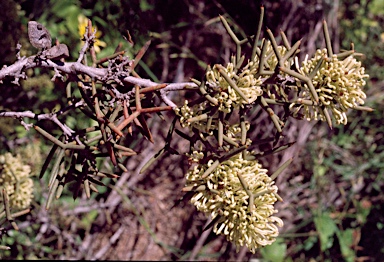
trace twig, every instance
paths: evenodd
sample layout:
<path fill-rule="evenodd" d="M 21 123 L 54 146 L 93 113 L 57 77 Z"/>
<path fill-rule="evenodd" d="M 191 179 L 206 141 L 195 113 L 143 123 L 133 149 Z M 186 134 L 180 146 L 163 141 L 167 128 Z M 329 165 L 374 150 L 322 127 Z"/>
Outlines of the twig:
<path fill-rule="evenodd" d="M 210 229 L 204 231 L 201 235 L 197 241 L 195 246 L 193 248 L 191 254 L 189 258 L 190 261 L 192 261 L 196 259 L 196 257 L 202 248 L 205 242 L 212 230 L 212 226 Z M 209 224 L 211 221 L 211 219 L 208 219 L 208 220 L 204 226 L 203 228 L 204 228 L 209 225 Z"/>
<path fill-rule="evenodd" d="M 124 231 L 124 227 L 120 227 L 113 235 L 110 239 L 109 241 L 110 242 L 106 244 L 89 260 L 97 260 L 101 259 L 104 255 L 109 249 L 112 245 L 114 245 Z"/>

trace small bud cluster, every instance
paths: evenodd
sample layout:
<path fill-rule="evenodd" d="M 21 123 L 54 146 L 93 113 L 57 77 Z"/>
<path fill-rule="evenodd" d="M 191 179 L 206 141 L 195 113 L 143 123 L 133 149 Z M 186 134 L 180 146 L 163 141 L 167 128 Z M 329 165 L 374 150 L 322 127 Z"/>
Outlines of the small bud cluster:
<path fill-rule="evenodd" d="M 30 204 L 33 197 L 33 191 L 34 185 L 32 180 L 30 177 L 31 170 L 30 166 L 24 164 L 19 156 L 14 157 L 10 152 L 0 156 L 0 182 L 1 186 L 5 188 L 9 198 L 9 203 L 11 208 L 20 209 L 27 208 Z"/>
<path fill-rule="evenodd" d="M 196 192 L 191 201 L 196 206 L 198 210 L 211 214 L 212 218 L 216 222 L 213 229 L 216 234 L 224 234 L 229 241 L 233 241 L 237 248 L 245 245 L 254 253 L 257 248 L 273 243 L 278 235 L 278 228 L 283 225 L 282 220 L 274 215 L 278 211 L 274 209 L 274 203 L 280 198 L 277 193 L 278 188 L 267 174 L 267 170 L 262 168 L 261 164 L 256 160 L 249 161 L 242 158 L 242 154 L 237 154 L 228 160 L 223 162 L 206 177 L 201 177 L 204 173 L 212 164 L 212 159 L 206 164 L 197 165 L 187 173 L 187 186 L 191 186 L 196 188 L 200 188 L 201 191 Z M 195 162 L 200 161 L 197 158 Z"/>

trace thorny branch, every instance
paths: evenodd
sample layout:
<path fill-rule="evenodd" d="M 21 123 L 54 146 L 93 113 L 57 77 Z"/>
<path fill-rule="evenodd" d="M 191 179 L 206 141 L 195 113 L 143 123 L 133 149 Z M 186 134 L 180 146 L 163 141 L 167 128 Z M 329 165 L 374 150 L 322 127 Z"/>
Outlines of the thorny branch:
<path fill-rule="evenodd" d="M 38 121 L 43 120 L 51 120 L 61 128 L 63 132 L 66 136 L 70 136 L 75 132 L 66 125 L 60 122 L 57 117 L 60 113 L 36 114 L 30 111 L 25 111 L 23 112 L 0 112 L 0 117 L 11 117 L 20 120 L 22 125 L 24 126 L 26 130 L 29 130 L 32 126 L 33 128 L 33 124 L 28 124 L 23 121 L 23 118 L 29 118 L 34 119 Z M 78 106 L 80 106 L 84 103 L 80 102 L 79 101 Z"/>
<path fill-rule="evenodd" d="M 152 134 L 147 125 L 145 115 L 152 113 L 158 113 L 176 108 L 176 104 L 167 97 L 168 92 L 191 88 L 196 89 L 197 85 L 193 82 L 161 84 L 145 79 L 140 78 L 133 70 L 147 49 L 149 42 L 141 49 L 135 59 L 128 58 L 123 52 L 119 52 L 101 61 L 109 63 L 104 67 L 96 67 L 95 58 L 92 66 L 87 65 L 86 53 L 92 51 L 96 32 L 89 23 L 83 38 L 84 44 L 75 63 L 64 61 L 68 56 L 68 47 L 62 43 L 50 48 L 50 34 L 45 27 L 36 22 L 30 22 L 31 27 L 29 31 L 29 39 L 35 47 L 40 48 L 40 43 L 44 41 L 43 49 L 38 54 L 27 57 L 20 56 L 21 44 L 17 46 L 16 63 L 3 67 L 0 71 L 0 83 L 7 79 L 11 79 L 15 85 L 20 85 L 20 79 L 27 79 L 26 70 L 34 68 L 46 68 L 54 71 L 53 81 L 57 79 L 66 85 L 67 100 L 68 106 L 58 111 L 44 114 L 37 114 L 31 111 L 16 112 L 2 110 L 0 117 L 17 118 L 27 131 L 32 127 L 47 139 L 53 143 L 53 147 L 42 168 L 40 176 L 44 174 L 50 162 L 54 163 L 49 185 L 50 190 L 46 208 L 48 209 L 54 193 L 57 199 L 61 195 L 63 185 L 74 180 L 77 181 L 77 187 L 83 186 L 89 198 L 90 190 L 97 191 L 94 185 L 103 185 L 99 178 L 104 176 L 116 178 L 117 174 L 110 174 L 98 171 L 95 158 L 109 156 L 114 166 L 126 171 L 125 166 L 121 163 L 125 158 L 137 154 L 133 150 L 120 144 L 121 137 L 125 137 L 125 129 L 131 134 L 133 124 L 137 125 L 145 138 L 153 143 Z M 86 116 L 98 122 L 96 126 L 92 126 L 82 130 L 74 130 L 65 124 L 65 116 L 68 112 L 75 110 L 80 111 Z M 43 120 L 51 121 L 57 125 L 63 133 L 58 139 L 38 125 Z M 74 97 L 72 83 L 77 83 L 77 87 L 81 94 L 81 98 Z M 156 94 L 165 105 L 156 106 L 151 93 Z M 72 154 L 65 160 L 64 150 L 72 150 Z M 69 165 L 62 170 L 62 161 L 68 161 Z M 98 131 L 98 135 L 87 135 Z M 79 163 L 82 168 L 77 170 Z M 36 122 L 25 121 L 29 119 Z M 147 101 L 142 105 L 142 101 Z"/>
<path fill-rule="evenodd" d="M 29 57 L 20 57 L 15 63 L 0 70 L 0 82 L 8 77 L 14 77 L 14 84 L 19 84 L 19 78 L 26 79 L 27 77 L 25 73 L 26 69 L 37 68 L 35 67 L 53 69 L 55 74 L 52 80 L 57 77 L 64 79 L 62 74 L 66 74 L 68 78 L 72 76 L 85 75 L 89 77 L 98 83 L 116 82 L 121 85 L 130 84 L 136 85 L 140 87 L 142 91 L 149 91 L 152 87 L 154 92 L 160 84 L 150 80 L 131 76 L 128 67 L 134 62 L 127 57 L 120 57 L 122 61 L 119 65 L 115 61 L 116 59 L 110 61 L 108 68 L 97 68 L 85 65 L 81 63 L 82 59 L 78 59 L 77 62 L 65 62 L 43 58 L 38 55 L 34 55 Z M 75 132 L 57 119 L 60 112 L 54 113 L 37 115 L 30 111 L 24 112 L 1 112 L 0 116 L 5 117 L 11 117 L 22 120 L 22 118 L 29 118 L 37 120 L 50 120 L 57 124 L 62 130 L 67 137 Z M 197 88 L 196 84 L 192 82 L 186 82 L 182 83 L 173 83 L 160 85 L 160 96 L 164 103 L 172 108 L 178 107 L 167 97 L 167 92 L 181 90 L 187 88 Z M 135 89 L 123 94 L 115 87 L 111 87 L 111 90 L 117 99 L 128 101 L 135 95 Z M 89 42 L 93 41 L 93 37 L 86 37 L 86 43 L 80 52 L 79 58 L 83 58 L 90 45 Z M 21 122 L 28 131 L 32 125 Z M 85 103 L 77 103 L 76 108 L 81 106 Z"/>
<path fill-rule="evenodd" d="M 56 71 L 70 75 L 77 75 L 81 74 L 89 76 L 91 78 L 100 82 L 104 82 L 113 80 L 117 82 L 123 82 L 126 84 L 132 84 L 140 86 L 141 88 L 158 86 L 160 84 L 149 80 L 136 77 L 130 76 L 128 71 L 122 72 L 120 71 L 113 74 L 107 68 L 97 68 L 85 65 L 80 62 L 59 62 L 51 60 L 52 59 L 39 60 L 37 56 L 32 56 L 28 57 L 23 57 L 13 64 L 9 66 L 7 66 L 0 70 L 0 81 L 4 80 L 7 77 L 14 77 L 15 79 L 26 78 L 25 70 L 38 67 L 54 69 Z M 196 84 L 192 82 L 184 82 L 182 83 L 174 83 L 168 84 L 161 92 L 165 103 L 172 107 L 176 107 L 173 102 L 166 98 L 165 92 L 181 90 L 187 88 L 197 88 Z M 126 76 L 122 79 L 119 78 L 126 73 Z"/>

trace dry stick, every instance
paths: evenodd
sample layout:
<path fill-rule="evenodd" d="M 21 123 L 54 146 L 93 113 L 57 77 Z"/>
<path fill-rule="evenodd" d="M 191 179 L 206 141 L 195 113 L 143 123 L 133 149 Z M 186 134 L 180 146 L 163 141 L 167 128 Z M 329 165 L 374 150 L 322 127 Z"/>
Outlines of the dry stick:
<path fill-rule="evenodd" d="M 77 206 L 72 209 L 67 209 L 62 212 L 62 215 L 65 216 L 80 215 L 78 214 L 88 213 L 93 210 L 99 210 L 108 208 L 112 206 L 111 204 L 103 203 L 96 202 L 91 204 L 88 201 L 86 205 L 85 203 L 82 207 L 81 205 Z"/>
<path fill-rule="evenodd" d="M 293 156 L 297 155 L 300 150 L 305 144 L 308 139 L 309 135 L 311 134 L 311 130 L 315 124 L 314 122 L 301 121 L 293 119 L 290 121 L 295 121 L 297 125 L 295 125 L 298 129 L 297 135 L 297 139 L 296 143 L 289 148 L 285 151 L 284 151 L 280 161 L 277 166 L 281 166 Z M 276 184 L 281 185 L 283 180 L 286 177 L 283 175 L 279 175 L 276 179 Z M 283 173 L 285 170 L 281 172 Z M 297 123 L 300 122 L 300 124 Z"/>
<path fill-rule="evenodd" d="M 142 168 L 142 164 L 138 164 L 140 165 L 137 165 L 135 170 L 131 172 L 124 172 L 117 182 L 115 187 L 122 188 L 120 189 L 134 187 L 142 178 L 146 174 L 144 173 L 139 173 Z M 115 190 L 113 190 L 108 197 L 106 201 L 106 205 L 110 205 L 109 212 L 112 213 L 114 212 L 117 206 L 121 201 L 122 199 L 120 194 Z M 152 152 L 154 151 L 153 147 L 149 146 L 139 155 L 144 156 L 144 159 L 141 160 L 140 163 L 145 163 L 149 161 L 153 156 Z"/>
<path fill-rule="evenodd" d="M 11 213 L 9 204 L 9 200 L 7 192 L 5 188 L 3 188 L 2 191 L 3 198 L 3 202 L 5 210 L 6 218 L 11 224 L 15 230 L 19 230 L 18 226 L 17 225 L 14 221 L 13 217 Z"/>
<path fill-rule="evenodd" d="M 118 52 L 113 54 L 100 59 L 101 60 L 96 61 L 96 64 L 100 64 L 104 63 L 121 55 L 124 55 L 125 53 L 125 51 L 120 51 Z"/>
<path fill-rule="evenodd" d="M 120 123 L 117 128 L 120 130 L 124 129 L 125 127 L 135 119 L 136 119 L 136 117 L 140 115 L 140 112 L 136 111 L 130 115 L 129 116 L 129 117 L 123 120 L 124 121 Z"/>
<path fill-rule="evenodd" d="M 136 111 L 139 111 L 140 112 L 142 108 L 141 105 L 141 99 L 139 89 L 140 87 L 137 85 L 135 85 L 135 99 L 136 107 Z"/>
<path fill-rule="evenodd" d="M 239 254 L 236 260 L 237 261 L 242 262 L 240 261 L 244 261 L 246 260 L 245 257 L 249 250 L 247 246 L 243 246 L 238 254 Z"/>
<path fill-rule="evenodd" d="M 141 113 L 154 113 L 164 111 L 170 111 L 174 109 L 170 106 L 163 106 L 161 107 L 145 108 L 143 108 L 141 109 Z"/>
<path fill-rule="evenodd" d="M 218 126 L 218 143 L 219 147 L 222 147 L 223 145 L 223 132 L 224 126 L 223 122 L 224 118 L 223 112 L 220 111 L 219 113 Z"/>
<path fill-rule="evenodd" d="M 77 253 L 75 257 L 71 257 L 75 260 L 80 260 L 85 259 L 85 260 L 89 259 L 89 255 L 92 251 L 91 246 L 94 242 L 96 235 L 92 234 L 91 234 L 88 232 L 86 232 L 85 236 L 79 246 L 79 252 L 75 252 Z"/>
<path fill-rule="evenodd" d="M 96 53 L 95 51 L 94 44 L 93 44 L 90 49 L 90 52 L 92 60 L 92 67 L 95 67 L 97 63 Z M 89 18 L 88 21 L 88 29 L 89 27 L 88 33 L 88 37 L 91 37 L 92 26 L 92 22 Z M 96 29 L 95 30 L 96 32 Z"/>
<path fill-rule="evenodd" d="M 189 258 L 190 261 L 192 261 L 196 259 L 196 257 L 202 248 L 205 242 L 212 230 L 212 226 L 209 230 L 205 230 L 201 235 L 197 241 L 191 252 L 191 254 Z M 207 227 L 211 221 L 211 219 L 208 219 L 206 223 L 203 228 Z"/>
<path fill-rule="evenodd" d="M 136 56 L 132 65 L 130 68 L 130 72 L 131 70 L 132 72 L 137 65 L 147 50 L 151 42 L 151 40 L 150 40 L 146 42 L 142 48 L 141 48 Z"/>
<path fill-rule="evenodd" d="M 153 92 L 157 90 L 159 90 L 164 88 L 169 84 L 164 83 L 163 84 L 155 85 L 157 86 L 152 86 L 144 88 L 142 88 L 138 91 L 140 91 L 140 94 L 148 93 L 149 92 Z"/>
<path fill-rule="evenodd" d="M 102 258 L 112 245 L 114 245 L 124 231 L 124 227 L 119 227 L 119 228 L 113 235 L 109 240 L 109 242 L 102 247 L 94 256 L 91 260 L 98 260 Z"/>
<path fill-rule="evenodd" d="M 55 123 L 62 130 L 65 135 L 70 136 L 74 133 L 74 131 L 64 124 L 59 121 L 57 117 L 57 113 L 37 114 L 34 113 L 30 111 L 25 111 L 23 112 L 0 112 L 0 117 L 11 117 L 16 119 L 20 119 L 22 124 L 26 130 L 30 130 L 28 129 L 34 125 L 32 124 L 27 124 L 22 120 L 21 119 L 25 117 L 33 119 L 38 121 L 44 119 L 49 120 Z"/>

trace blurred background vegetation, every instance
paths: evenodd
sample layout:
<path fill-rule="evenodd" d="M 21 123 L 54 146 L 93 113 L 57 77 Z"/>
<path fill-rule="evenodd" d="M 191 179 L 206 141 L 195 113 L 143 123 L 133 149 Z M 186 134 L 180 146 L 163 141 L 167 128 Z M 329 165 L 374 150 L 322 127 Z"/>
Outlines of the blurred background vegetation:
<path fill-rule="evenodd" d="M 310 123 L 292 120 L 285 134 L 288 141 L 297 141 L 294 147 L 284 153 L 265 158 L 263 164 L 272 172 L 288 158 L 294 156 L 296 161 L 278 179 L 279 193 L 285 201 L 278 204 L 279 215 L 286 223 L 277 242 L 253 255 L 243 248 L 238 254 L 232 245 L 223 238 L 201 231 L 208 219 L 187 203 L 175 204 L 182 195 L 183 177 L 187 167 L 187 159 L 172 155 L 163 158 L 144 174 L 138 172 L 144 162 L 162 147 L 171 119 L 169 114 L 164 122 L 157 117 L 152 118 L 151 129 L 155 138 L 155 144 L 131 142 L 130 146 L 142 153 L 125 164 L 129 171 L 118 180 L 104 179 L 109 188 L 98 188 L 100 192 L 87 200 L 84 195 L 74 200 L 68 191 L 46 211 L 47 181 L 38 179 L 39 170 L 50 148 L 50 144 L 32 131 L 28 132 L 14 120 L 0 118 L 0 154 L 7 152 L 17 153 L 32 167 L 35 189 L 31 212 L 17 219 L 20 230 L 15 232 L 8 223 L 2 224 L 6 231 L 2 236 L 1 244 L 12 249 L 0 252 L 2 259 L 78 259 L 151 260 L 248 260 L 258 258 L 268 261 L 368 261 L 382 261 L 384 257 L 384 150 L 382 121 L 384 105 L 383 97 L 384 77 L 384 0 L 354 0 L 248 1 L 130 0 L 124 1 L 78 0 L 23 0 L 19 1 L 3 0 L 0 9 L 0 65 L 9 65 L 15 61 L 16 43 L 22 43 L 22 55 L 31 55 L 38 51 L 29 44 L 27 37 L 27 22 L 34 19 L 46 26 L 54 39 L 69 46 L 71 56 L 68 61 L 76 59 L 81 46 L 78 24 L 81 17 L 88 17 L 101 33 L 100 40 L 107 44 L 97 54 L 99 58 L 112 54 L 119 44 L 132 58 L 148 39 L 153 41 L 137 70 L 140 76 L 160 82 L 174 82 L 187 81 L 191 77 L 201 79 L 207 64 L 227 63 L 235 47 L 217 18 L 220 13 L 226 17 L 239 35 L 248 36 L 255 32 L 261 5 L 265 7 L 265 24 L 277 37 L 281 28 L 292 43 L 302 38 L 301 55 L 312 54 L 316 49 L 324 46 L 321 25 L 324 18 L 328 23 L 335 50 L 349 49 L 352 41 L 357 52 L 364 54 L 361 59 L 370 77 L 365 90 L 367 94 L 366 105 L 375 109 L 372 113 L 351 111 L 348 124 L 330 130 L 325 123 Z M 64 104 L 64 90 L 50 81 L 52 73 L 43 69 L 28 71 L 29 78 L 18 86 L 6 81 L 1 85 L 0 110 L 48 112 Z M 270 127 L 269 120 L 260 112 L 256 111 L 251 115 L 254 137 L 267 133 Z M 69 115 L 65 123 L 71 127 L 79 126 L 89 120 Z M 191 94 L 183 92 L 172 98 L 179 104 Z M 55 134 L 55 126 L 47 122 L 42 126 Z M 175 139 L 175 148 L 187 147 L 184 141 Z M 134 42 L 133 46 L 124 40 L 128 30 Z M 102 166 L 111 170 L 111 165 L 106 161 Z"/>

